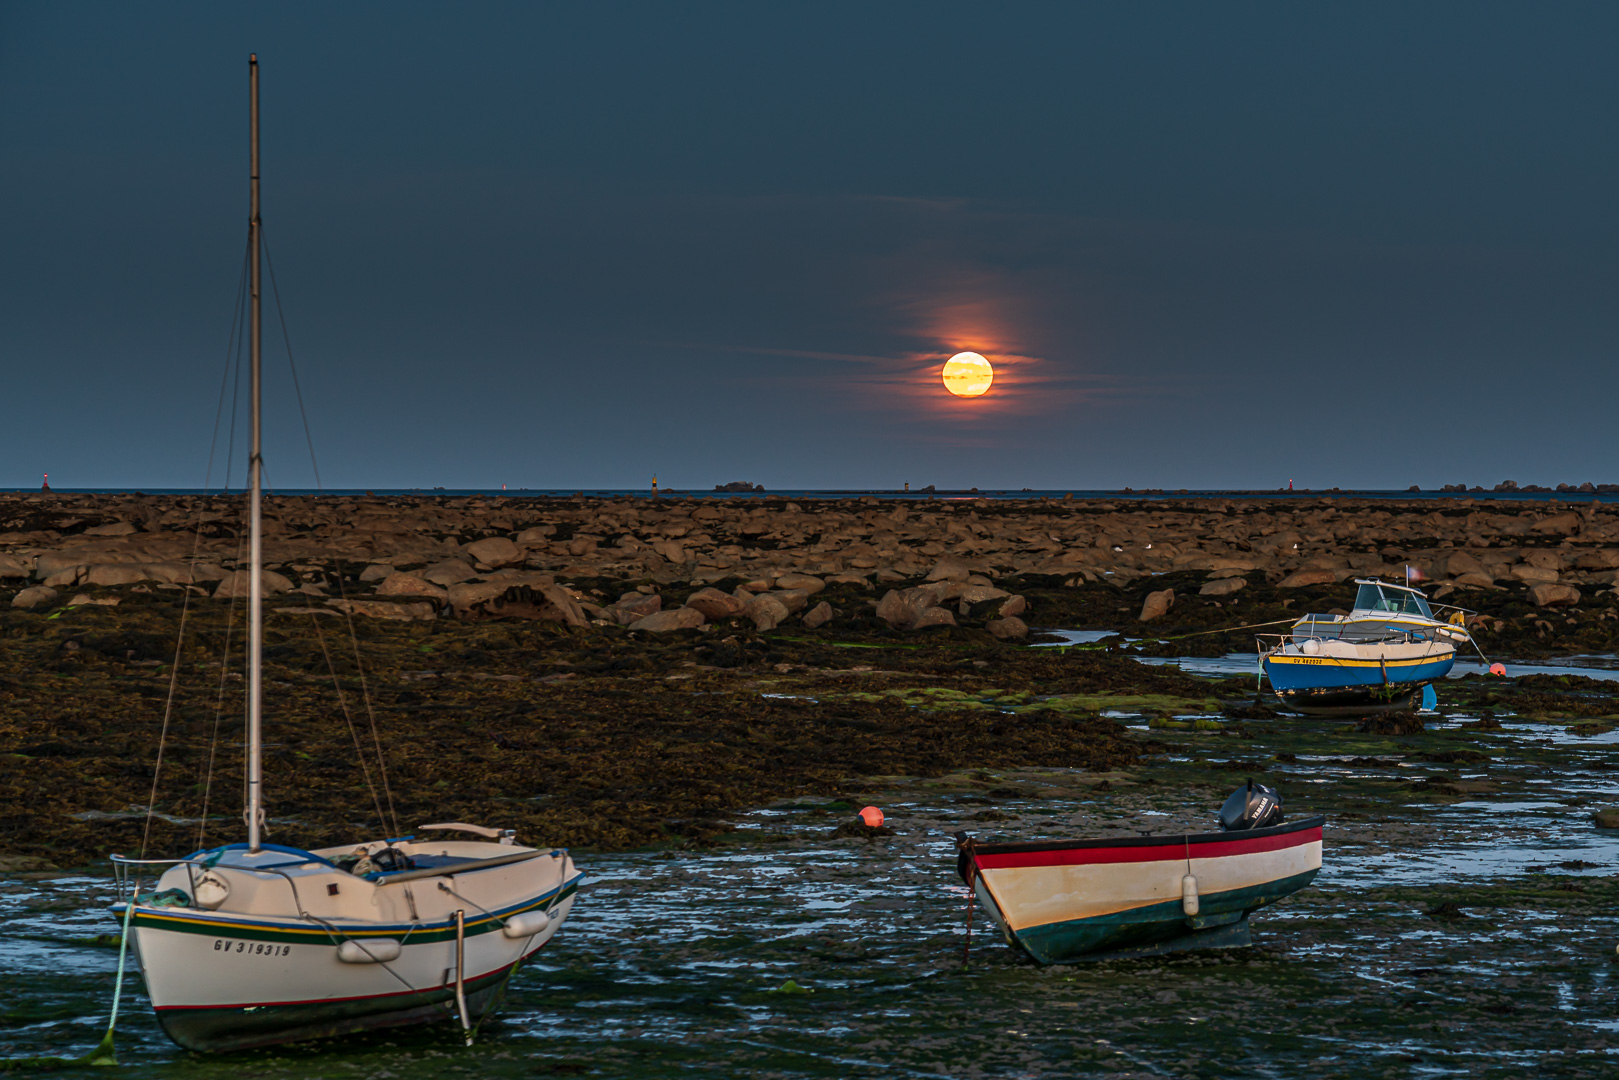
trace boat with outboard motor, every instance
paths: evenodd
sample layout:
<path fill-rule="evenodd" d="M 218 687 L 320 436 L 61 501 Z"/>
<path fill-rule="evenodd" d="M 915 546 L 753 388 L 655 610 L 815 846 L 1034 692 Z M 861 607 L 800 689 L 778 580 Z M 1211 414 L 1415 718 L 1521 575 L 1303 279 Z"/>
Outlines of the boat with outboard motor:
<path fill-rule="evenodd" d="M 1009 944 L 1040 964 L 1136 957 L 1193 949 L 1242 946 L 1251 943 L 1248 915 L 1309 885 L 1322 865 L 1322 816 L 1283 823 L 1279 793 L 1252 780 L 1229 797 L 1219 815 L 1220 832 L 1023 843 L 981 843 L 965 832 L 957 832 L 957 871 L 970 890 L 969 904 L 982 905 Z"/>
<path fill-rule="evenodd" d="M 519 964 L 551 940 L 569 914 L 582 876 L 564 849 L 519 846 L 512 831 L 456 822 L 419 826 L 419 836 L 384 838 L 312 850 L 265 843 L 262 764 L 264 555 L 262 539 L 261 362 L 258 64 L 253 56 L 250 65 L 251 213 L 249 227 L 251 386 L 251 419 L 245 843 L 231 843 L 170 860 L 113 857 L 122 892 L 133 899 L 115 908 L 136 954 L 161 1027 L 179 1045 L 195 1051 L 235 1050 L 436 1019 L 458 1021 L 469 1044 L 477 1021 L 498 1006 L 502 991 Z M 380 766 L 381 742 L 372 731 Z"/>
<path fill-rule="evenodd" d="M 1414 588 L 1370 579 L 1357 579 L 1358 591 L 1353 610 L 1346 614 L 1304 615 L 1270 646 L 1265 635 L 1259 636 L 1260 667 L 1283 704 L 1308 714 L 1349 715 L 1414 710 L 1419 703 L 1431 704 L 1432 684 L 1446 676 L 1454 665 L 1457 646 L 1473 643 L 1466 627 L 1466 609 L 1439 607 L 1451 613 L 1442 619 L 1424 594 Z"/>

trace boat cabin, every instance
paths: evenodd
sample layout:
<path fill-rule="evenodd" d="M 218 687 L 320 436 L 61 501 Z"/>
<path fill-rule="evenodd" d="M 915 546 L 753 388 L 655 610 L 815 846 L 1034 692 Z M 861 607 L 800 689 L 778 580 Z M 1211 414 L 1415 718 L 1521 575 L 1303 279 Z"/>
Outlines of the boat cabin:
<path fill-rule="evenodd" d="M 1425 596 L 1413 588 L 1388 584 L 1382 582 L 1357 579 L 1358 590 L 1352 614 L 1364 612 L 1383 612 L 1419 616 L 1432 620 L 1434 616 Z"/>

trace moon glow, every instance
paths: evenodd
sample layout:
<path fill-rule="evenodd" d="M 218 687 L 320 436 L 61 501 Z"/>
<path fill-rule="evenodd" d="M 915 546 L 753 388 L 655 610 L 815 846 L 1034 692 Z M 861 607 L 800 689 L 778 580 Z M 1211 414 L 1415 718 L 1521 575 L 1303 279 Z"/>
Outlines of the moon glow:
<path fill-rule="evenodd" d="M 978 353 L 969 351 L 959 353 L 951 357 L 945 364 L 942 371 L 942 380 L 946 389 L 955 396 L 968 398 L 981 396 L 990 389 L 994 376 L 993 368 L 987 359 Z"/>

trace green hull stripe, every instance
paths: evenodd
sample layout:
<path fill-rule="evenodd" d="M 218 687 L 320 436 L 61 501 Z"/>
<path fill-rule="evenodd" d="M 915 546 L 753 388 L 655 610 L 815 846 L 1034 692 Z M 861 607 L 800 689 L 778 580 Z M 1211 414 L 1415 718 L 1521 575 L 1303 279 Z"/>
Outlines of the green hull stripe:
<path fill-rule="evenodd" d="M 1131 948 L 1169 940 L 1200 930 L 1236 922 L 1249 912 L 1276 901 L 1309 885 L 1319 871 L 1314 870 L 1245 888 L 1199 896 L 1200 915 L 1189 919 L 1184 913 L 1180 898 L 1100 916 L 1044 924 L 1013 931 L 1011 937 L 1034 959 L 1044 964 L 1057 963 L 1095 951 Z"/>
<path fill-rule="evenodd" d="M 324 945 L 335 947 L 347 939 L 398 938 L 412 944 L 453 940 L 457 934 L 453 923 L 432 928 L 403 925 L 393 929 L 357 930 L 334 922 L 336 934 L 323 927 L 268 927 L 254 923 L 203 919 L 183 914 L 190 909 L 176 908 L 174 916 L 137 909 L 132 921 L 136 928 L 251 941 Z M 504 918 L 561 903 L 578 891 L 577 879 L 559 892 L 507 913 Z M 501 922 L 487 915 L 465 922 L 465 937 L 501 931 Z"/>

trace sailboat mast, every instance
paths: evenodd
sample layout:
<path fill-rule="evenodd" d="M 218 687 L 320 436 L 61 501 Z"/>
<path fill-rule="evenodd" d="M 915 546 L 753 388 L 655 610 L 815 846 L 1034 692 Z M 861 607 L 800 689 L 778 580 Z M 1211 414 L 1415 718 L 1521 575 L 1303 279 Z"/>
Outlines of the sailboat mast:
<path fill-rule="evenodd" d="M 256 53 L 250 56 L 250 243 L 251 351 L 251 450 L 249 460 L 250 494 L 250 581 L 249 588 L 247 822 L 249 851 L 258 852 L 261 846 L 262 790 L 262 589 L 263 567 L 262 545 L 261 370 L 261 250 L 259 135 L 259 80 Z"/>

